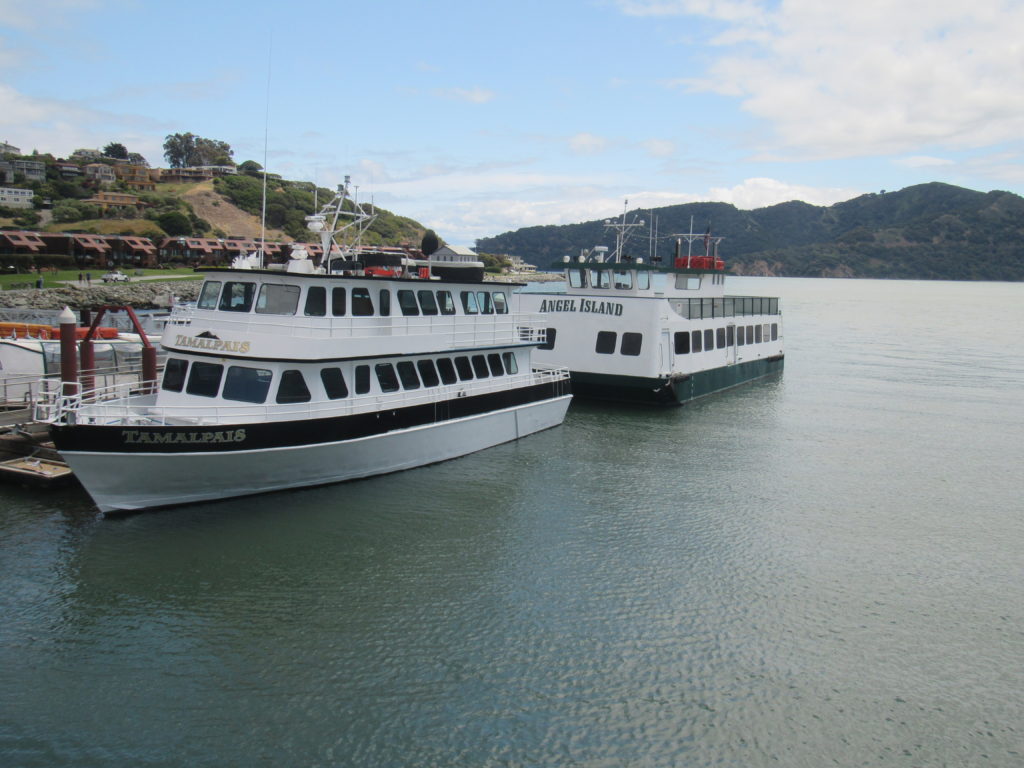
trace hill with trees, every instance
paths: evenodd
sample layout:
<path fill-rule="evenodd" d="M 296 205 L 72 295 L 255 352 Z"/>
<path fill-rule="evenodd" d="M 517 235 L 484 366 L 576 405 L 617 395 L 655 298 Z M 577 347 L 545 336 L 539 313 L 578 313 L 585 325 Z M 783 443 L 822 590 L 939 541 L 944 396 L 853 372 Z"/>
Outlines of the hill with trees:
<path fill-rule="evenodd" d="M 148 169 L 147 160 L 118 141 L 109 142 L 101 151 L 63 161 L 49 154 L 5 155 L 0 160 L 30 160 L 45 165 L 45 180 L 28 179 L 21 173 L 5 185 L 34 191 L 34 209 L 0 208 L 0 227 L 102 234 L 142 235 L 153 238 L 187 236 L 205 237 L 260 236 L 264 169 L 252 159 L 235 166 L 229 143 L 182 132 L 166 136 L 164 158 L 172 170 L 216 165 L 228 172 L 206 181 L 149 184 L 152 189 L 140 189 L 123 179 L 104 184 L 82 172 L 87 164 L 104 164 L 116 167 L 127 164 Z M 285 180 L 274 174 L 267 174 L 266 228 L 267 239 L 309 241 L 314 237 L 305 227 L 305 217 L 333 197 L 333 192 L 306 182 Z M 364 243 L 383 245 L 418 244 L 427 229 L 416 221 L 378 208 L 378 216 L 364 237 Z M 97 192 L 124 192 L 138 199 L 140 206 L 104 206 L 96 203 Z M 79 169 L 69 175 L 69 167 Z"/>
<path fill-rule="evenodd" d="M 897 191 L 868 194 L 824 208 L 796 201 L 748 211 L 723 203 L 693 203 L 628 213 L 647 220 L 656 217 L 659 236 L 658 253 L 666 259 L 671 255 L 675 238 L 667 233 L 688 233 L 692 216 L 694 231 L 703 232 L 710 225 L 714 234 L 726 237 L 719 249 L 731 273 L 779 276 L 997 280 L 1024 281 L 1024 198 L 1006 191 L 979 192 L 941 183 L 928 183 Z M 572 225 L 531 227 L 476 241 L 478 251 L 513 254 L 542 268 L 597 244 L 614 245 L 601 219 Z M 626 252 L 646 260 L 650 251 L 646 234 L 632 238 Z"/>

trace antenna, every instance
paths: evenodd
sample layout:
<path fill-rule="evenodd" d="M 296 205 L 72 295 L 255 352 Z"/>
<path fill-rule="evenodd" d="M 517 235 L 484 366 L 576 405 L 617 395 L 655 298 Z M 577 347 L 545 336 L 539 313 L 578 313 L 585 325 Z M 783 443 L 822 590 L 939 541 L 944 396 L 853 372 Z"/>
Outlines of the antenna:
<path fill-rule="evenodd" d="M 268 46 L 267 82 L 266 86 L 265 109 L 264 161 L 263 166 L 262 200 L 261 211 L 261 242 L 258 250 L 259 258 L 259 267 L 263 269 L 265 258 L 266 223 L 267 178 L 268 172 L 267 167 L 269 124 L 269 107 L 271 76 L 272 52 L 272 34 Z"/>

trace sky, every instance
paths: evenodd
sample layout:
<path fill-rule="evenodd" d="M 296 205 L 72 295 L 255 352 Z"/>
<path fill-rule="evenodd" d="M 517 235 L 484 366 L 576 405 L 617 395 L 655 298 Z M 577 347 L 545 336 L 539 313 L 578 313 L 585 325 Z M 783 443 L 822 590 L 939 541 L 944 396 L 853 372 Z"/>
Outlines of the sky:
<path fill-rule="evenodd" d="M 796 199 L 823 206 L 864 194 L 938 180 L 976 190 L 1024 192 L 1024 0 L 586 0 L 280 1 L 0 0 L 0 141 L 60 157 L 117 141 L 162 167 L 165 136 L 182 131 L 230 143 L 236 162 L 253 159 L 272 172 L 332 188 L 350 174 L 360 199 L 420 222 L 455 246 L 523 227 L 602 219 L 629 209 L 718 200 L 747 210 Z"/>

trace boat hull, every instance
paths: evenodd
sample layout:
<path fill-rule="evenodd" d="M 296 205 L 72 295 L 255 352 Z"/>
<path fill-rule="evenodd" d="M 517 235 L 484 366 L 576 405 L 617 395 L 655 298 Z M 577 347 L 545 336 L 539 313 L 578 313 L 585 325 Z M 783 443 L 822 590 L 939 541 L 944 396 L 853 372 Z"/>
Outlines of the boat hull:
<path fill-rule="evenodd" d="M 130 511 L 335 483 L 422 466 L 462 456 L 558 425 L 563 421 L 571 396 L 567 394 L 497 410 L 338 441 L 242 450 L 150 450 L 92 451 L 77 449 L 61 449 L 62 455 L 102 512 Z M 125 431 L 120 427 L 82 428 Z M 231 429 L 215 433 L 228 435 Z"/>
<path fill-rule="evenodd" d="M 571 371 L 571 381 L 574 395 L 579 398 L 616 401 L 655 405 L 678 405 L 758 379 L 782 372 L 784 365 L 784 356 L 780 355 L 706 370 L 672 378 L 629 376 L 606 374 L 581 371 Z"/>

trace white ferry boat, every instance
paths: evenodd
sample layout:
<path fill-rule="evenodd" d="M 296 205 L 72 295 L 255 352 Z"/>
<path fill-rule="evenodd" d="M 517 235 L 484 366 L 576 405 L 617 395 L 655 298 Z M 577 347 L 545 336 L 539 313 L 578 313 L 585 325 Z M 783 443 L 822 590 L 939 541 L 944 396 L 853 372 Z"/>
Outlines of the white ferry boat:
<path fill-rule="evenodd" d="M 616 245 L 611 254 L 604 245 L 582 253 L 577 261 L 564 260 L 565 288 L 559 292 L 517 292 L 518 310 L 542 314 L 546 319 L 546 342 L 535 352 L 536 363 L 569 368 L 574 396 L 658 404 L 678 404 L 781 371 L 784 363 L 782 316 L 778 297 L 725 296 L 724 261 L 717 256 L 720 237 L 690 232 L 675 239 L 675 253 L 670 264 L 648 263 L 625 256 L 624 249 L 630 230 L 644 222 L 626 222 L 624 213 L 621 222 L 605 222 L 605 226 L 616 231 Z"/>
<path fill-rule="evenodd" d="M 357 223 L 363 230 L 372 216 L 358 207 L 342 209 L 349 192 L 347 178 L 333 208 L 310 218 L 311 229 L 321 231 L 327 268 L 300 259 L 277 271 L 251 267 L 202 269 L 204 282 L 196 305 L 174 309 L 161 340 L 167 356 L 162 377 L 149 393 L 133 393 L 123 388 L 79 394 L 52 389 L 37 407 L 37 415 L 50 423 L 54 443 L 101 511 L 134 510 L 337 482 L 416 467 L 467 454 L 561 424 L 570 400 L 568 371 L 561 369 L 534 370 L 530 355 L 543 338 L 542 319 L 511 313 L 508 286 L 437 279 L 426 269 L 356 270 L 353 245 L 331 248 L 337 235 Z M 332 270 L 335 258 L 352 268 Z M 344 216 L 354 217 L 348 225 L 337 226 Z"/>

